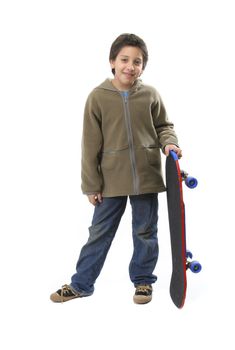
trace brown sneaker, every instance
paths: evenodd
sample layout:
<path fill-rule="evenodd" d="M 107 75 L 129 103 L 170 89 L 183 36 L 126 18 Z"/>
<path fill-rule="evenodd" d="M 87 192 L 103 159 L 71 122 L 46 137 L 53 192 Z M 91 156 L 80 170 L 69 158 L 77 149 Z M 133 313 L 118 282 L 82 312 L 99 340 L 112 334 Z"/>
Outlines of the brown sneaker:
<path fill-rule="evenodd" d="M 135 294 L 133 298 L 134 302 L 138 304 L 144 304 L 150 302 L 152 298 L 152 286 L 150 285 L 137 285 L 136 288 Z"/>
<path fill-rule="evenodd" d="M 75 298 L 78 298 L 83 296 L 82 293 L 79 293 L 75 291 L 72 287 L 68 285 L 63 285 L 61 289 L 57 290 L 57 292 L 53 293 L 50 297 L 51 301 L 60 303 L 65 302 L 71 300 Z"/>

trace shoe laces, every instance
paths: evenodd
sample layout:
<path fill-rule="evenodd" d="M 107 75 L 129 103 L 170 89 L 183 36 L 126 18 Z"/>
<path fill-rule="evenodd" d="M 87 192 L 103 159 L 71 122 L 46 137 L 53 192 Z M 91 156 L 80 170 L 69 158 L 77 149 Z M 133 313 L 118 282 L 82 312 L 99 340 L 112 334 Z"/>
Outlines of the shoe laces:
<path fill-rule="evenodd" d="M 139 292 L 148 292 L 150 290 L 151 292 L 152 288 L 150 285 L 139 285 L 136 287 L 136 291 Z"/>
<path fill-rule="evenodd" d="M 69 285 L 66 284 L 62 286 L 61 291 L 61 299 L 63 302 L 63 297 L 65 297 L 71 295 L 71 293 L 75 295 L 76 295 Z"/>

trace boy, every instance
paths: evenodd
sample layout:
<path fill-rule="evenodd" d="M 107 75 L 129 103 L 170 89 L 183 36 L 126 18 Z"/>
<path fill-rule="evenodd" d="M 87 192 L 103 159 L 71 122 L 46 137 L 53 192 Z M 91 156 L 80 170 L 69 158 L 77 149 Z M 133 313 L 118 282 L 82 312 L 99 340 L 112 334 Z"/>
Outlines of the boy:
<path fill-rule="evenodd" d="M 130 278 L 136 289 L 133 299 L 135 303 L 142 304 L 149 302 L 152 298 L 152 284 L 158 279 L 153 273 L 158 257 L 157 225 L 158 217 L 158 193 L 165 190 L 161 170 L 161 164 L 160 147 L 167 157 L 170 150 L 174 150 L 181 158 L 181 152 L 172 124 L 168 119 L 162 100 L 154 88 L 144 85 L 139 79 L 146 66 L 148 59 L 148 53 L 144 40 L 133 34 L 122 34 L 112 43 L 109 60 L 114 78 L 111 80 L 107 79 L 99 86 L 92 91 L 87 100 L 84 116 L 82 144 L 82 192 L 87 195 L 89 200 L 95 207 L 92 225 L 89 229 L 89 239 L 82 249 L 76 268 L 76 272 L 72 277 L 70 285 L 65 285 L 51 296 L 51 300 L 55 302 L 62 302 L 77 298 L 91 295 L 94 291 L 94 283 L 99 275 L 125 209 L 128 196 L 132 207 L 132 224 L 134 249 L 129 268 Z"/>

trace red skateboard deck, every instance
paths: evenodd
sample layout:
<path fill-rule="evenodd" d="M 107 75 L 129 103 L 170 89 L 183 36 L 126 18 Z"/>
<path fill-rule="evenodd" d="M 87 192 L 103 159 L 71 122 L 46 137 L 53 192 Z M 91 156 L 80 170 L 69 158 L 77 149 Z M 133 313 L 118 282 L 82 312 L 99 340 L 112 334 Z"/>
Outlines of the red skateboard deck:
<path fill-rule="evenodd" d="M 185 213 L 185 207 L 183 199 L 183 191 L 182 182 L 184 179 L 186 184 L 189 188 L 193 188 L 197 186 L 197 181 L 195 178 L 189 177 L 187 173 L 181 171 L 180 168 L 178 158 L 175 152 L 171 151 L 166 160 L 166 177 L 167 195 L 168 213 L 171 242 L 172 262 L 172 273 L 170 285 L 170 293 L 173 303 L 179 308 L 183 308 L 186 296 L 187 282 L 186 272 L 187 268 L 196 273 L 201 271 L 201 265 L 196 261 L 188 261 L 187 259 L 192 257 L 192 253 L 186 250 L 186 236 Z"/>

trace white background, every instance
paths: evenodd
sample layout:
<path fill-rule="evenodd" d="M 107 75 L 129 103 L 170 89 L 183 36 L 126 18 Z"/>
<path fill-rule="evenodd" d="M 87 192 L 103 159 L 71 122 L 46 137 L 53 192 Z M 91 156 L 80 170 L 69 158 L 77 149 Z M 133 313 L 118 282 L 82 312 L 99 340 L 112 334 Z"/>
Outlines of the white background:
<path fill-rule="evenodd" d="M 1 244 L 0 248 L 1 286 L 1 348 L 12 349 L 87 349 L 176 349 L 234 348 L 234 257 L 234 190 L 232 164 L 233 159 L 234 95 L 235 69 L 234 34 L 235 30 L 233 1 L 202 0 L 106 1 L 62 1 L 58 0 L 24 1 L 4 0 L 0 6 L 0 75 L 1 93 L 0 158 Z M 172 303 L 169 294 L 171 267 L 170 245 L 165 194 L 160 194 L 159 231 L 160 255 L 156 271 L 158 278 L 152 302 L 144 306 L 135 305 L 132 301 L 134 290 L 129 280 L 128 265 L 132 253 L 131 230 L 131 214 L 128 206 L 102 272 L 96 284 L 94 296 L 61 304 L 53 304 L 48 297 L 64 283 L 70 282 L 81 247 L 85 243 L 94 209 L 80 192 L 80 145 L 84 103 L 90 90 L 111 75 L 108 59 L 110 46 L 114 39 L 123 32 L 132 32 L 142 37 L 148 45 L 150 58 L 143 77 L 144 82 L 155 86 L 161 94 L 180 140 L 184 155 L 180 165 L 200 180 L 197 190 L 184 190 L 187 215 L 188 245 L 203 265 L 203 271 L 199 275 L 188 274 L 188 291 L 185 307 L 179 311 Z"/>

